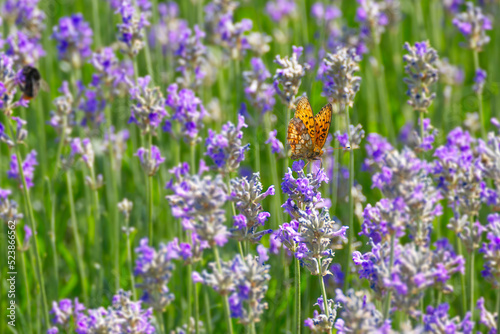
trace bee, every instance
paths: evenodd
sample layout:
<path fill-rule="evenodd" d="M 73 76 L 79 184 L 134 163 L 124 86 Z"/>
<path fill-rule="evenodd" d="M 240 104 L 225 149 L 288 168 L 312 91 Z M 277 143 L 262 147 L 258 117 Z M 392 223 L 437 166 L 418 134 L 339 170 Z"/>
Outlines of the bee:
<path fill-rule="evenodd" d="M 46 91 L 47 84 L 43 80 L 40 73 L 38 69 L 32 66 L 27 65 L 23 67 L 22 72 L 22 76 L 25 80 L 19 83 L 19 89 L 23 92 L 23 99 L 30 100 L 34 98 L 38 95 L 40 88 Z"/>

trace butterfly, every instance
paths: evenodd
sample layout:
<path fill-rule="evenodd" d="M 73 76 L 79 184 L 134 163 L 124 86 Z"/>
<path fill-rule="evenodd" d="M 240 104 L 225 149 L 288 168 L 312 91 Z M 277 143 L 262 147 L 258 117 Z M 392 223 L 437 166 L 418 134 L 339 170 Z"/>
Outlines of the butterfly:
<path fill-rule="evenodd" d="M 332 110 L 331 104 L 325 105 L 315 117 L 310 104 L 306 97 L 302 97 L 296 104 L 296 108 L 294 116 L 289 122 L 287 136 L 287 141 L 291 148 L 292 152 L 291 159 L 295 160 L 299 159 L 318 160 L 323 153 L 323 147 L 328 135 L 331 122 Z"/>

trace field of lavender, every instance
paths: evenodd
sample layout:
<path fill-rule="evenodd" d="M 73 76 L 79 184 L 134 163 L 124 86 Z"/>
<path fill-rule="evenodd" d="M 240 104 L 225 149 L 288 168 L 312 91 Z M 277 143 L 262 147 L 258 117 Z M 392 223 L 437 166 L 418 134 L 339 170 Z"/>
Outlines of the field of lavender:
<path fill-rule="evenodd" d="M 500 302 L 500 139 L 499 90 L 500 22 L 494 19 L 500 12 L 498 1 L 428 0 L 178 0 L 0 0 L 0 269 L 1 333 L 498 333 Z M 317 118 L 311 115 L 302 97 L 306 95 Z"/>

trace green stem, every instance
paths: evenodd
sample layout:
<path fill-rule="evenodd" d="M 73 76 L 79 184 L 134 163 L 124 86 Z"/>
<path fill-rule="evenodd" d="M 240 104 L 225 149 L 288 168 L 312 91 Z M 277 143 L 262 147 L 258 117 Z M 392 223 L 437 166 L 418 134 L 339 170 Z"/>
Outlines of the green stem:
<path fill-rule="evenodd" d="M 98 6 L 98 0 L 92 0 L 93 19 L 94 23 L 94 33 L 96 48 L 99 48 L 101 45 L 101 37 L 100 20 L 100 16 Z"/>
<path fill-rule="evenodd" d="M 92 189 L 92 199 L 93 201 L 92 210 L 94 218 L 95 229 L 94 232 L 94 236 L 96 244 L 97 259 L 99 264 L 102 264 L 102 227 L 100 224 L 100 215 L 99 200 L 99 196 L 97 188 Z M 94 168 L 92 165 L 90 168 L 90 174 L 93 185 L 96 186 L 96 180 Z"/>
<path fill-rule="evenodd" d="M 165 322 L 163 317 L 163 313 L 159 313 L 157 317 L 160 328 L 160 333 L 167 333 L 165 325 Z"/>
<path fill-rule="evenodd" d="M 484 116 L 484 109 L 483 105 L 482 92 L 477 91 L 477 94 L 479 111 L 480 121 L 480 126 L 482 138 L 486 141 L 487 137 L 486 134 Z M 476 72 L 480 69 L 479 58 L 479 52 L 475 49 L 473 53 L 475 72 L 478 73 Z"/>
<path fill-rule="evenodd" d="M 274 222 L 273 230 L 274 229 L 283 224 L 283 215 L 281 207 L 282 202 L 281 201 L 281 192 L 277 190 L 273 198 L 272 217 L 278 217 L 271 220 Z M 278 187 L 280 183 L 278 176 L 277 163 L 277 158 L 272 152 L 271 145 L 267 145 L 268 147 L 268 155 L 271 166 L 271 170 L 272 184 L 276 187 Z M 270 134 L 270 118 L 269 113 L 267 113 L 265 123 L 264 121 L 266 135 Z"/>
<path fill-rule="evenodd" d="M 329 316 L 328 301 L 327 297 L 326 290 L 323 278 L 321 267 L 320 262 L 321 264 L 321 258 L 318 258 L 317 261 L 318 275 L 322 292 L 323 300 L 325 314 L 328 318 Z"/>
<path fill-rule="evenodd" d="M 28 309 L 28 317 L 29 321 L 28 321 L 30 332 L 33 332 L 32 325 L 32 309 L 29 285 L 29 280 L 27 275 L 26 264 L 26 259 L 25 252 L 21 252 L 21 259 L 22 259 L 21 263 L 22 269 L 25 285 L 27 309 Z M 21 250 L 22 248 L 22 244 L 18 234 L 16 232 L 17 244 L 20 245 Z M 17 225 L 16 228 L 17 230 Z"/>
<path fill-rule="evenodd" d="M 395 135 L 392 117 L 391 110 L 390 111 L 386 87 L 385 68 L 381 54 L 380 49 L 380 44 L 374 45 L 374 50 L 378 66 L 378 71 L 380 72 L 376 75 L 377 83 L 377 90 L 379 99 L 379 103 L 380 107 L 379 111 L 381 115 L 387 129 L 387 133 L 391 142 L 394 143 L 395 141 Z"/>
<path fill-rule="evenodd" d="M 85 275 L 85 269 L 83 259 L 84 259 L 80 236 L 79 233 L 77 223 L 74 199 L 71 182 L 71 172 L 69 169 L 65 174 L 70 208 L 70 212 L 71 222 L 75 240 L 77 255 L 77 263 L 80 276 L 80 281 L 82 288 L 84 296 L 84 300 L 87 305 L 88 303 L 88 295 L 87 278 Z"/>
<path fill-rule="evenodd" d="M 473 250 L 470 254 L 470 301 L 469 299 L 470 305 L 471 318 L 472 322 L 474 320 L 475 302 L 474 292 L 475 274 L 475 255 Z M 474 328 L 474 324 L 472 330 L 473 333 Z"/>
<path fill-rule="evenodd" d="M 390 256 L 389 271 L 389 275 L 391 275 L 394 262 L 394 254 L 395 238 L 394 233 L 391 234 L 390 249 Z M 386 299 L 384 307 L 384 319 L 388 319 L 389 314 L 391 305 L 392 292 L 392 288 L 388 293 Z"/>
<path fill-rule="evenodd" d="M 207 287 L 205 286 L 203 289 L 204 298 L 205 302 L 206 320 L 205 322 L 206 326 L 207 333 L 212 333 L 212 323 L 211 310 L 211 306 L 208 291 Z"/>
<path fill-rule="evenodd" d="M 199 311 L 199 297 L 198 286 L 193 283 L 192 283 L 194 286 L 194 302 L 195 308 L 194 306 L 195 316 L 195 330 L 196 334 L 199 334 L 200 332 L 200 328 L 199 324 L 200 320 Z"/>
<path fill-rule="evenodd" d="M 230 311 L 228 297 L 229 296 L 225 295 L 223 297 L 224 300 L 225 316 L 228 328 L 227 329 L 228 333 L 233 334 L 233 329 L 232 322 L 230 314 Z M 221 266 L 221 262 L 219 254 L 218 247 L 217 246 L 213 246 L 214 255 L 216 260 L 217 267 L 220 272 L 222 272 Z"/>
<path fill-rule="evenodd" d="M 350 263 L 351 248 L 354 240 L 354 228 L 353 224 L 354 210 L 354 205 L 352 195 L 352 191 L 354 184 L 354 153 L 351 141 L 350 126 L 350 120 L 349 109 L 347 106 L 345 110 L 346 120 L 346 130 L 348 135 L 348 139 L 350 147 L 349 160 L 349 202 L 348 212 L 349 216 L 349 233 L 346 258 L 345 270 L 344 290 L 346 290 L 349 285 Z"/>
<path fill-rule="evenodd" d="M 153 242 L 153 191 L 152 176 L 150 176 L 146 173 L 147 188 L 148 196 L 147 194 L 148 208 L 148 221 L 149 239 L 152 244 Z M 151 154 L 152 142 L 152 137 L 150 133 L 148 135 L 148 148 L 149 154 Z"/>
<path fill-rule="evenodd" d="M 191 144 L 190 147 L 190 156 L 191 170 L 191 174 L 195 174 L 196 172 L 196 146 L 193 144 Z"/>
<path fill-rule="evenodd" d="M 462 307 L 463 313 L 464 315 L 467 309 L 466 296 L 465 279 L 465 275 L 461 275 L 461 285 L 462 303 Z M 463 251 L 462 250 L 462 245 L 461 240 L 457 240 L 458 242 L 458 253 L 462 255 L 464 255 Z"/>
<path fill-rule="evenodd" d="M 496 326 L 497 332 L 500 327 L 500 290 L 498 287 L 497 290 L 497 296 L 496 307 L 497 313 Z"/>
<path fill-rule="evenodd" d="M 51 208 L 50 227 L 50 231 L 49 235 L 51 243 L 53 258 L 54 275 L 56 295 L 58 295 L 59 280 L 58 269 L 58 260 L 56 242 L 55 214 L 55 206 L 56 204 L 53 197 L 54 195 L 52 188 L 51 183 L 47 177 L 45 179 L 48 187 L 49 201 Z"/>
<path fill-rule="evenodd" d="M 426 36 L 425 27 L 423 23 L 423 15 L 421 3 L 421 0 L 414 0 L 415 2 L 415 12 L 416 17 L 417 29 L 415 33 L 414 32 L 414 36 L 416 36 L 418 40 L 420 40 L 424 37 L 422 37 L 422 31 L 424 36 Z"/>
<path fill-rule="evenodd" d="M 109 139 L 108 145 L 109 169 L 108 173 L 111 180 L 111 189 L 108 188 L 107 195 L 108 193 L 108 206 L 111 213 L 112 228 L 113 232 L 112 234 L 115 271 L 115 280 L 116 290 L 120 289 L 120 264 L 119 260 L 120 246 L 120 225 L 118 220 L 117 205 L 117 200 L 118 188 L 116 178 L 116 173 L 115 170 L 119 169 L 116 165 L 111 139 Z M 106 106 L 105 113 L 108 124 L 109 138 L 111 138 L 111 132 L 112 120 L 110 108 Z"/>
<path fill-rule="evenodd" d="M 187 265 L 187 281 L 188 279 L 187 288 L 187 307 L 188 305 L 187 314 L 187 332 L 190 333 L 192 332 L 191 324 L 192 310 L 193 290 L 194 283 L 192 280 L 192 265 L 191 263 Z"/>
<path fill-rule="evenodd" d="M 296 334 L 300 334 L 302 325 L 301 316 L 301 282 L 300 263 L 299 259 L 295 259 L 295 277 L 294 281 L 295 285 L 295 313 L 294 311 L 296 322 Z"/>
<path fill-rule="evenodd" d="M 49 321 L 47 297 L 45 287 L 43 271 L 41 259 L 38 242 L 37 229 L 33 211 L 33 207 L 31 202 L 30 191 L 27 185 L 19 150 L 17 141 L 14 145 L 15 154 L 17 159 L 18 169 L 21 179 L 23 188 L 22 191 L 26 203 L 28 208 L 28 215 L 30 224 L 33 234 L 33 238 L 34 250 L 36 258 L 36 273 L 37 279 L 40 289 L 42 300 L 42 310 L 45 323 L 48 327 Z M 17 140 L 12 136 L 11 124 L 7 114 L 5 114 L 6 122 L 6 126 L 9 132 L 9 136 L 14 140 Z"/>
<path fill-rule="evenodd" d="M 130 220 L 128 216 L 125 218 L 126 234 L 127 256 L 127 260 L 129 268 L 131 284 L 132 295 L 135 301 L 137 299 L 136 291 L 135 286 L 135 280 L 133 271 L 133 267 L 131 247 L 130 233 L 129 224 Z"/>
<path fill-rule="evenodd" d="M 424 113 L 425 112 L 421 111 L 419 113 L 419 118 L 420 134 L 422 142 L 423 144 L 424 138 Z M 426 153 L 421 148 L 420 157 L 423 161 L 424 157 L 424 153 Z"/>

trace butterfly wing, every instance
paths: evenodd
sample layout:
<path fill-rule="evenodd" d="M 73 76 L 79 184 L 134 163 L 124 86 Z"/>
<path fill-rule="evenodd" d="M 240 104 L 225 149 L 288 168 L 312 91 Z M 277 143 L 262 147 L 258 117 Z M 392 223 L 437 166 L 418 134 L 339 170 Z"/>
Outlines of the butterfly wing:
<path fill-rule="evenodd" d="M 290 158 L 294 160 L 299 159 L 305 159 L 309 157 L 314 150 L 314 142 L 311 137 L 305 125 L 301 119 L 295 117 L 290 120 L 288 127 L 287 137 L 287 141 L 291 148 L 292 154 Z"/>
<path fill-rule="evenodd" d="M 321 152 L 322 149 L 326 141 L 329 131 L 331 122 L 332 112 L 332 107 L 330 103 L 325 105 L 315 117 L 315 130 L 316 134 L 315 141 L 315 149 L 314 147 L 315 152 Z"/>
<path fill-rule="evenodd" d="M 305 126 L 309 135 L 313 142 L 315 142 L 316 134 L 316 128 L 314 115 L 310 104 L 306 96 L 300 98 L 296 105 L 296 109 L 294 117 L 301 120 Z"/>

